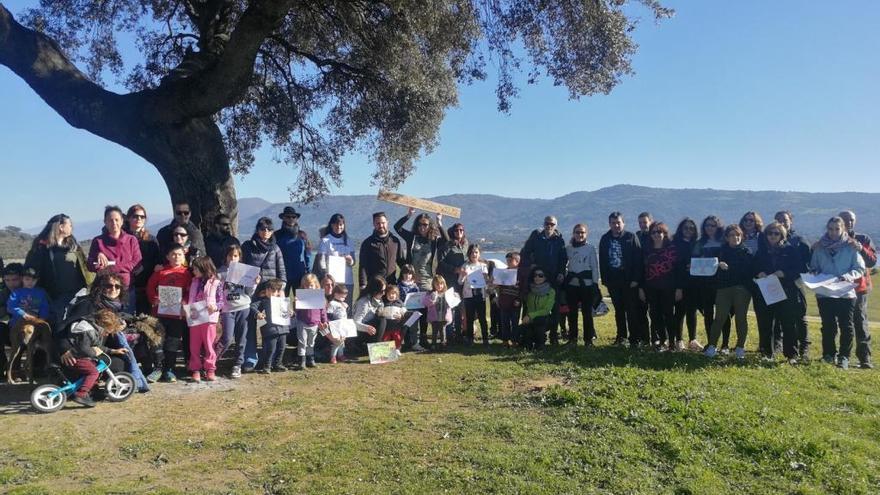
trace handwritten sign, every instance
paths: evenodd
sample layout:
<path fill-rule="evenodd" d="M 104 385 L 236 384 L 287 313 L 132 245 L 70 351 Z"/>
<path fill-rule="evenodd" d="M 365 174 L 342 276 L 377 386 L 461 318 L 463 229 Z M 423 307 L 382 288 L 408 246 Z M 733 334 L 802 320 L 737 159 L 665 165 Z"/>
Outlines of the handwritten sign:
<path fill-rule="evenodd" d="M 332 336 L 337 339 L 343 339 L 357 336 L 357 326 L 353 319 L 342 319 L 338 320 L 329 321 L 329 331 Z"/>
<path fill-rule="evenodd" d="M 406 298 L 404 302 L 404 307 L 409 310 L 414 310 L 424 308 L 425 306 L 423 299 L 426 292 L 414 292 L 406 295 Z"/>
<path fill-rule="evenodd" d="M 714 276 L 717 272 L 719 262 L 718 258 L 715 257 L 711 258 L 691 258 L 690 263 L 690 276 L 709 277 Z"/>
<path fill-rule="evenodd" d="M 226 282 L 236 285 L 247 287 L 252 287 L 256 286 L 256 279 L 260 273 L 260 268 L 255 266 L 248 265 L 244 263 L 236 262 L 231 262 L 228 268 L 226 276 Z"/>
<path fill-rule="evenodd" d="M 444 293 L 444 297 L 446 300 L 450 308 L 454 308 L 458 306 L 461 302 L 461 297 L 453 290 L 455 289 L 450 288 Z"/>
<path fill-rule="evenodd" d="M 409 327 L 416 323 L 422 315 L 422 313 L 418 311 L 414 311 L 404 324 L 403 326 L 405 327 Z"/>
<path fill-rule="evenodd" d="M 270 312 L 268 321 L 275 325 L 290 326 L 293 313 L 290 309 L 290 301 L 288 298 L 278 297 L 270 297 Z"/>
<path fill-rule="evenodd" d="M 394 340 L 367 344 L 370 361 L 370 364 L 382 364 L 396 361 L 400 358 L 400 354 L 396 347 Z"/>
<path fill-rule="evenodd" d="M 170 286 L 163 286 L 159 285 L 158 290 L 159 303 L 158 307 L 157 314 L 161 316 L 174 316 L 179 317 L 181 313 L 182 303 L 182 288 Z"/>
<path fill-rule="evenodd" d="M 471 288 L 484 288 L 486 285 L 485 277 L 483 272 L 484 268 L 483 265 L 479 265 L 467 274 L 467 282 Z"/>
<path fill-rule="evenodd" d="M 207 305 L 207 301 L 197 301 L 190 305 L 184 305 L 183 307 L 186 317 L 188 326 L 192 327 L 203 324 L 210 323 L 218 323 L 220 312 L 209 313 Z"/>
<path fill-rule="evenodd" d="M 296 299 L 295 303 L 296 309 L 324 309 L 326 306 L 326 298 L 322 289 L 296 289 Z"/>
<path fill-rule="evenodd" d="M 387 191 L 380 191 L 377 196 L 379 200 L 427 211 L 441 214 L 450 217 L 457 218 L 461 218 L 461 210 L 458 208 L 431 201 Z"/>
<path fill-rule="evenodd" d="M 350 272 L 347 269 L 347 263 L 345 257 L 329 255 L 327 258 L 327 271 L 337 283 L 351 284 L 352 282 L 346 274 Z"/>
<path fill-rule="evenodd" d="M 493 277 L 496 285 L 509 286 L 515 286 L 517 282 L 517 269 L 496 269 L 493 273 Z"/>
<path fill-rule="evenodd" d="M 760 279 L 755 279 L 755 281 L 760 290 L 766 304 L 771 305 L 784 300 L 788 298 L 787 297 L 779 280 L 775 275 L 770 275 Z"/>

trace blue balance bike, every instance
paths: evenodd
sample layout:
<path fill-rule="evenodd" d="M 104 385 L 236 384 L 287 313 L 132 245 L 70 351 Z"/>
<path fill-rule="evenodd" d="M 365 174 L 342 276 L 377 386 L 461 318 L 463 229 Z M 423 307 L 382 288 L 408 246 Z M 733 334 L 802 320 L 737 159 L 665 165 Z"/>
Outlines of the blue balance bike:
<path fill-rule="evenodd" d="M 30 400 L 33 407 L 40 413 L 51 413 L 60 410 L 65 404 L 69 395 L 74 393 L 82 384 L 84 377 L 72 382 L 58 369 L 62 384 L 44 384 L 39 386 L 32 392 Z M 129 399 L 136 389 L 136 383 L 134 377 L 128 372 L 113 373 L 109 368 L 111 359 L 105 353 L 98 356 L 97 370 L 100 375 L 104 375 L 106 396 L 107 400 L 113 402 L 121 402 Z"/>

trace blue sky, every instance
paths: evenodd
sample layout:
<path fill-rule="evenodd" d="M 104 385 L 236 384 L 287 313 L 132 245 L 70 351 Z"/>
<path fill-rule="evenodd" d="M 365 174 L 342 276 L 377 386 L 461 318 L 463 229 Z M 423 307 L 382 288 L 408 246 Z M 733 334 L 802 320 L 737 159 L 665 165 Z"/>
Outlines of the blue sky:
<path fill-rule="evenodd" d="M 489 193 L 507 196 L 545 198 L 622 183 L 674 188 L 769 189 L 808 191 L 880 191 L 880 64 L 876 64 L 880 46 L 880 2 L 869 0 L 829 3 L 796 1 L 703 1 L 663 1 L 678 12 L 675 17 L 656 26 L 645 10 L 635 36 L 641 47 L 633 62 L 636 73 L 609 94 L 569 101 L 566 90 L 544 80 L 537 86 L 524 86 L 510 116 L 497 113 L 493 85 L 489 82 L 462 88 L 459 108 L 449 109 L 436 151 L 419 162 L 417 171 L 399 191 L 423 197 L 452 193 Z M 166 187 L 153 167 L 130 151 L 66 124 L 10 70 L 0 66 L 0 168 L 5 186 L 0 215 L 0 224 L 33 227 L 60 210 L 82 220 L 98 219 L 106 203 L 143 203 L 154 218 L 171 214 Z M 295 171 L 271 161 L 272 150 L 264 150 L 251 174 L 237 179 L 238 197 L 258 196 L 271 201 L 287 201 L 287 186 L 295 180 Z M 360 155 L 346 156 L 343 168 L 345 182 L 337 194 L 375 194 L 368 181 L 373 167 Z M 31 3 L 19 0 L 3 2 L 14 14 Z"/>

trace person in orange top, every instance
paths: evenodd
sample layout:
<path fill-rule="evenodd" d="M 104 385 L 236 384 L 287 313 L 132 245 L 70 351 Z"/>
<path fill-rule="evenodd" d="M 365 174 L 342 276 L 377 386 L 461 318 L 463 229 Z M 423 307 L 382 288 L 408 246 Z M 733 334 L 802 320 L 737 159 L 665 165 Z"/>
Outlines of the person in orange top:
<path fill-rule="evenodd" d="M 165 336 L 163 344 L 164 355 L 162 369 L 156 368 L 147 375 L 147 380 L 152 383 L 158 381 L 161 377 L 164 382 L 176 382 L 176 377 L 173 371 L 182 342 L 187 333 L 187 324 L 183 313 L 182 304 L 188 297 L 188 292 L 192 279 L 189 269 L 185 266 L 186 256 L 185 248 L 180 243 L 171 246 L 166 256 L 166 263 L 160 270 L 153 273 L 150 278 L 147 285 L 147 296 L 150 302 L 153 316 L 157 316 L 165 329 Z M 180 287 L 181 291 L 180 307 L 175 314 L 159 313 L 160 307 L 159 286 Z M 187 348 L 188 341 L 183 341 L 184 348 Z"/>

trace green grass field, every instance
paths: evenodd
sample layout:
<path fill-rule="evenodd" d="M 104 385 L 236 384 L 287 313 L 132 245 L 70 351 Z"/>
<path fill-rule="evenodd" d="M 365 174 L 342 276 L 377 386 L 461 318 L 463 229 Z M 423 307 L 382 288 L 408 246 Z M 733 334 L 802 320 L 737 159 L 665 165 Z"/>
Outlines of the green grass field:
<path fill-rule="evenodd" d="M 45 416 L 29 413 L 26 386 L 4 386 L 0 423 L 0 482 L 7 493 L 251 493 L 274 494 L 323 493 L 514 493 L 692 494 L 721 493 L 871 494 L 880 491 L 880 380 L 876 371 L 841 371 L 817 362 L 798 366 L 761 364 L 752 353 L 744 364 L 721 358 L 713 361 L 692 353 L 658 353 L 609 347 L 614 325 L 611 315 L 599 319 L 600 346 L 593 349 L 554 348 L 536 354 L 502 347 L 453 349 L 446 353 L 405 354 L 398 363 L 371 366 L 362 362 L 264 376 L 248 375 L 238 381 L 224 379 L 212 385 L 159 384 L 149 393 L 120 404 L 102 403 L 92 411 L 71 403 L 60 413 Z M 752 329 L 750 350 L 757 339 Z"/>

